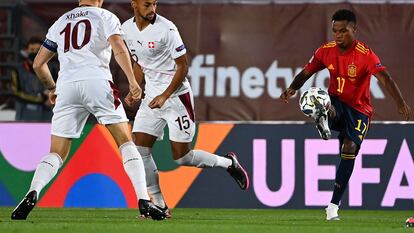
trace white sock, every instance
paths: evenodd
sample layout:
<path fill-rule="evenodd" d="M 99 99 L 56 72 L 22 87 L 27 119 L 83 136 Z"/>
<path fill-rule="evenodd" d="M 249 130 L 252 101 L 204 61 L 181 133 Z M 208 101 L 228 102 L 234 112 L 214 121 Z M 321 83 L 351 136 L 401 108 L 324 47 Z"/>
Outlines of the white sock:
<path fill-rule="evenodd" d="M 145 176 L 145 169 L 140 155 L 133 142 L 129 141 L 130 142 L 125 143 L 119 147 L 122 156 L 124 168 L 132 183 L 138 198 L 139 199 L 151 200 L 150 199 L 147 192 Z"/>
<path fill-rule="evenodd" d="M 40 163 L 38 164 L 33 177 L 30 188 L 29 187 L 29 192 L 34 190 L 37 192 L 38 198 L 41 191 L 53 178 L 57 173 L 60 167 L 62 166 L 63 162 L 61 158 L 58 154 L 54 153 L 50 153 L 43 157 Z"/>
<path fill-rule="evenodd" d="M 137 149 L 141 155 L 145 169 L 147 186 L 147 189 L 149 193 L 152 198 L 154 204 L 162 208 L 166 207 L 165 206 L 165 201 L 161 192 L 159 184 L 159 175 L 157 167 L 154 160 L 152 156 L 152 149 L 147 147 L 137 146 Z"/>
<path fill-rule="evenodd" d="M 210 168 L 215 167 L 219 167 L 227 169 L 228 167 L 232 165 L 232 160 L 229 159 L 224 157 L 213 154 L 210 153 L 205 151 L 199 150 L 191 150 L 191 151 L 186 154 L 186 155 L 179 159 L 175 160 L 179 165 L 189 166 L 193 166 L 201 168 L 205 168 L 208 167 Z"/>
<path fill-rule="evenodd" d="M 334 208 L 335 209 L 339 209 L 339 205 L 337 205 L 333 203 L 329 203 L 327 208 L 329 209 Z"/>

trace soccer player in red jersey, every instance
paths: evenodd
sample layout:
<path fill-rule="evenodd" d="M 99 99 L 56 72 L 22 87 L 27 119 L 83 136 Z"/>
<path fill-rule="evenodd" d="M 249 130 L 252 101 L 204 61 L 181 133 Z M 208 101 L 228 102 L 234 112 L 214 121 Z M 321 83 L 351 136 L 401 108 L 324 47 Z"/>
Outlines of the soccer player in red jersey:
<path fill-rule="evenodd" d="M 281 100 L 287 103 L 289 98 L 316 72 L 325 68 L 329 70 L 330 78 L 328 91 L 331 99 L 331 106 L 329 106 L 329 128 L 339 132 L 339 138 L 341 145 L 340 155 L 341 159 L 336 175 L 334 190 L 331 202 L 326 209 L 327 220 L 339 220 L 338 211 L 340 201 L 353 171 L 355 158 L 368 129 L 373 110 L 370 101 L 370 79 L 373 74 L 393 98 L 398 106 L 398 110 L 405 120 L 409 120 L 413 115 L 412 111 L 403 98 L 400 90 L 375 53 L 362 42 L 356 40 L 356 16 L 352 11 L 341 9 L 334 13 L 332 17 L 332 31 L 334 40 L 318 48 L 304 69 L 296 76 L 291 84 L 280 96 Z M 318 123 L 317 127 L 321 134 L 323 129 Z"/>

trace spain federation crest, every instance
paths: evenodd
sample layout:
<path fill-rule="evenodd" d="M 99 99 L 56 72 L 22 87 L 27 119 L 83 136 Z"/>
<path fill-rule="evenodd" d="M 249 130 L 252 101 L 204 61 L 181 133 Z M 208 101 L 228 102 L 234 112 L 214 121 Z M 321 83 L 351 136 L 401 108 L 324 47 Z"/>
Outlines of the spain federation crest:
<path fill-rule="evenodd" d="M 348 76 L 351 77 L 356 77 L 356 71 L 357 67 L 353 64 L 349 65 L 348 66 Z"/>

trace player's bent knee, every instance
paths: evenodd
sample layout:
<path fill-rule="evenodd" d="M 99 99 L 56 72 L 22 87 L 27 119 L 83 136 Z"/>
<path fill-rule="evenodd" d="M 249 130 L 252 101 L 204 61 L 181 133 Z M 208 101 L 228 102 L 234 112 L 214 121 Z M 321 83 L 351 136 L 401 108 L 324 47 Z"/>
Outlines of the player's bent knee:
<path fill-rule="evenodd" d="M 356 154 L 357 149 L 358 147 L 355 142 L 348 139 L 345 139 L 341 150 L 341 153 L 348 154 Z"/>
<path fill-rule="evenodd" d="M 173 158 L 175 160 L 177 160 L 182 158 L 188 154 L 192 149 L 191 147 L 191 143 L 185 143 L 170 141 L 172 150 Z"/>

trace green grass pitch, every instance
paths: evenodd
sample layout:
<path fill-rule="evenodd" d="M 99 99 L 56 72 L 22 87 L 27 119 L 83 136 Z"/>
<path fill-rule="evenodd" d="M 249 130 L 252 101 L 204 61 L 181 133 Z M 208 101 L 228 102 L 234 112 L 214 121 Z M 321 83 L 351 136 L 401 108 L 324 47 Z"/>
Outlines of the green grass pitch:
<path fill-rule="evenodd" d="M 172 210 L 173 218 L 165 221 L 141 220 L 136 218 L 138 211 L 131 209 L 74 209 L 70 208 L 56 209 L 34 208 L 27 221 L 10 221 L 11 208 L 0 208 L 0 232 L 5 233 L 22 232 L 26 233 L 67 232 L 94 232 L 99 233 L 114 232 L 121 233 L 138 232 L 145 233 L 162 232 L 169 233 L 173 232 L 220 233 L 230 232 L 235 233 L 247 232 L 298 233 L 320 233 L 327 232 L 331 233 L 344 232 L 348 233 L 371 232 L 375 233 L 402 232 L 414 232 L 414 228 L 406 229 L 404 223 L 407 217 L 414 215 L 414 211 L 376 211 L 354 210 L 340 210 L 342 221 L 328 222 L 324 220 L 324 210 L 284 210 L 280 209 L 268 210 L 246 209 L 184 209 L 180 208 Z"/>

